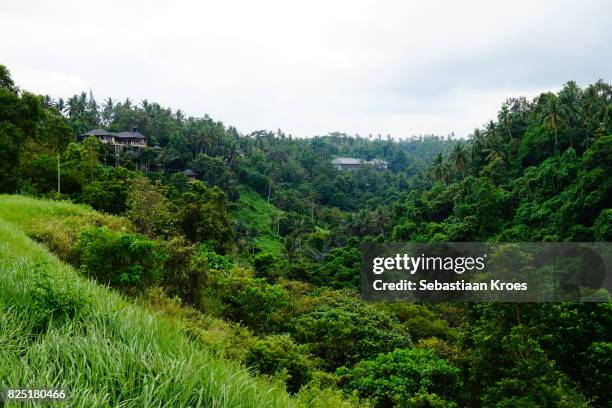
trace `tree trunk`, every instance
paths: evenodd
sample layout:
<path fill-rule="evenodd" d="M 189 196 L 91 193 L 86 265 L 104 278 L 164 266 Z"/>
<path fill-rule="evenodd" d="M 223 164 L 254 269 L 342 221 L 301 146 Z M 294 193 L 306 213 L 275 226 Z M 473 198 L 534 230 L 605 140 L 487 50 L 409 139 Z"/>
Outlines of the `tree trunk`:
<path fill-rule="evenodd" d="M 269 187 L 267 200 L 268 204 L 270 203 L 271 189 L 272 180 L 270 177 L 269 183 Z"/>
<path fill-rule="evenodd" d="M 60 154 L 58 151 L 57 158 L 57 188 L 58 194 L 61 194 L 61 182 L 60 163 Z"/>

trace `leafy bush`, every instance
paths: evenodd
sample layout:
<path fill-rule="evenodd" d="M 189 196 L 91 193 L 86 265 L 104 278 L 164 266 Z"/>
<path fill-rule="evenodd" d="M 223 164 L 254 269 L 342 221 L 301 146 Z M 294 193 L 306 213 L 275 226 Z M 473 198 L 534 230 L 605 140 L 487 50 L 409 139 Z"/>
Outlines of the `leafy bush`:
<path fill-rule="evenodd" d="M 444 340 L 442 340 L 436 337 L 428 337 L 430 338 L 420 339 L 415 345 L 416 348 L 421 348 L 433 351 L 436 355 L 452 364 L 453 365 L 459 367 L 466 363 L 467 353 L 456 345 Z"/>
<path fill-rule="evenodd" d="M 312 383 L 307 386 L 301 388 L 298 394 L 298 398 L 307 408 L 343 408 L 370 407 L 364 403 L 360 402 L 358 396 L 354 395 L 348 395 L 344 393 L 336 388 L 324 387 Z"/>
<path fill-rule="evenodd" d="M 158 235 L 169 236 L 175 233 L 176 225 L 178 221 L 175 208 L 172 204 L 166 197 L 166 188 L 159 182 L 153 183 L 147 178 L 141 177 L 134 180 L 130 186 L 127 198 L 127 210 L 126 215 L 136 225 L 140 232 L 151 237 Z"/>
<path fill-rule="evenodd" d="M 257 330 L 266 330 L 272 327 L 273 323 L 273 314 L 287 306 L 288 303 L 287 294 L 281 287 L 265 283 L 265 281 L 258 279 L 254 279 L 249 284 L 236 294 L 236 298 L 234 310 L 234 317 Z"/>
<path fill-rule="evenodd" d="M 358 248 L 334 248 L 327 254 L 325 259 L 319 269 L 319 273 L 313 276 L 315 283 L 324 286 L 330 286 L 336 288 L 358 288 L 360 284 L 360 269 L 361 255 Z"/>
<path fill-rule="evenodd" d="M 234 266 L 234 262 L 229 257 L 216 253 L 212 248 L 213 245 L 209 243 L 198 243 L 195 248 L 192 259 L 192 263 L 196 264 L 206 270 L 213 269 L 223 271 L 229 271 Z"/>
<path fill-rule="evenodd" d="M 82 233 L 79 246 L 81 269 L 88 275 L 93 277 L 99 281 L 117 287 L 129 289 L 141 289 L 159 282 L 163 274 L 162 266 L 167 256 L 161 245 L 154 241 L 149 240 L 138 235 L 120 232 L 115 232 L 105 227 L 87 229 Z"/>
<path fill-rule="evenodd" d="M 230 272 L 211 270 L 208 277 L 208 285 L 203 292 L 200 308 L 219 308 L 221 314 L 236 322 L 240 322 L 257 331 L 267 331 L 278 325 L 279 313 L 288 306 L 288 292 L 279 285 L 272 285 L 260 278 L 253 278 L 251 270 L 235 268 Z"/>
<path fill-rule="evenodd" d="M 210 270 L 229 271 L 234 265 L 233 261 L 225 256 L 217 254 L 209 243 L 190 244 L 184 237 L 177 236 L 163 243 L 168 254 L 164 267 L 165 274 L 164 281 L 164 286 L 169 293 L 192 305 L 198 306 L 200 302 L 201 291 L 208 285 L 208 276 Z"/>
<path fill-rule="evenodd" d="M 206 187 L 203 183 L 197 181 L 190 184 L 190 191 L 182 194 L 179 204 L 180 208 L 180 220 L 183 232 L 187 238 L 194 242 L 207 241 L 214 242 L 216 251 L 223 253 L 230 249 L 234 232 L 233 229 L 234 223 L 227 210 L 228 204 L 227 199 L 223 191 L 216 187 L 210 188 Z"/>
<path fill-rule="evenodd" d="M 203 153 L 199 153 L 195 158 L 191 164 L 191 167 L 197 171 L 201 175 L 202 179 L 207 185 L 212 187 L 215 186 L 223 190 L 231 198 L 236 198 L 235 183 L 232 172 L 231 171 L 222 158 L 209 156 Z"/>
<path fill-rule="evenodd" d="M 556 368 L 556 364 L 548 358 L 532 339 L 520 343 L 519 339 L 513 338 L 515 343 L 512 347 L 516 349 L 516 353 L 525 357 L 519 359 L 515 359 L 516 363 L 510 370 L 500 370 L 506 374 L 491 386 L 485 389 L 481 396 L 482 406 L 507 408 L 514 407 L 544 407 L 551 406 L 563 408 L 573 408 L 588 407 L 589 405 L 583 395 L 575 389 L 573 382 L 563 373 Z"/>
<path fill-rule="evenodd" d="M 343 388 L 347 391 L 355 390 L 363 397 L 371 399 L 375 407 L 387 407 L 391 406 L 406 407 L 458 407 L 457 395 L 461 395 L 462 382 L 460 378 L 460 370 L 452 366 L 429 350 L 421 349 L 399 349 L 392 352 L 378 355 L 375 359 L 360 362 L 352 369 L 341 369 L 337 372 L 341 377 Z"/>
<path fill-rule="evenodd" d="M 61 260 L 74 265 L 78 265 L 79 254 L 77 249 L 78 243 L 78 235 L 66 228 L 64 224 L 55 220 L 47 220 L 46 222 L 35 225 L 30 235 L 35 240 L 42 243 Z"/>
<path fill-rule="evenodd" d="M 401 323 L 407 330 L 413 339 L 422 339 L 432 337 L 437 337 L 441 339 L 448 339 L 452 337 L 452 333 L 446 321 L 436 316 L 434 312 L 421 305 L 403 302 L 387 304 L 387 309 L 398 318 Z"/>
<path fill-rule="evenodd" d="M 272 335 L 258 340 L 248 352 L 246 356 L 246 364 L 254 368 L 260 373 L 272 375 L 284 375 L 288 391 L 295 393 L 312 378 L 312 364 L 303 346 L 296 345 L 290 337 L 286 335 Z"/>
<path fill-rule="evenodd" d="M 84 313 L 90 305 L 90 300 L 80 291 L 73 286 L 70 282 L 53 280 L 45 271 L 43 266 L 35 277 L 34 289 L 32 293 L 32 299 L 31 308 L 29 311 L 29 318 L 33 323 L 33 331 L 37 333 L 43 332 L 50 321 L 54 321 L 56 323 L 75 318 L 80 313 Z"/>
<path fill-rule="evenodd" d="M 334 369 L 343 365 L 351 365 L 362 359 L 372 357 L 378 353 L 391 351 L 397 348 L 403 348 L 411 345 L 410 335 L 390 316 L 378 310 L 374 306 L 365 304 L 356 298 L 339 297 L 326 304 L 318 305 L 312 310 L 291 320 L 288 325 L 293 337 L 299 342 L 308 344 L 312 353 L 323 359 L 325 368 Z"/>
<path fill-rule="evenodd" d="M 83 185 L 81 194 L 79 200 L 90 205 L 95 209 L 114 214 L 122 214 L 127 208 L 126 202 L 128 197 L 128 190 L 137 174 L 123 167 L 119 166 L 103 170 L 98 179 Z"/>
<path fill-rule="evenodd" d="M 597 241 L 601 241 L 608 242 L 612 241 L 612 209 L 604 209 L 600 214 L 596 220 L 593 227 L 594 233 L 594 239 Z"/>
<path fill-rule="evenodd" d="M 589 394 L 595 397 L 598 402 L 602 405 L 612 402 L 612 389 L 609 384 L 612 384 L 612 342 L 593 342 L 590 346 L 586 353 L 584 372 L 587 373 L 584 383 L 586 389 Z"/>
<path fill-rule="evenodd" d="M 258 254 L 253 261 L 253 265 L 256 272 L 256 277 L 264 278 L 271 282 L 275 281 L 280 275 L 277 269 L 278 259 L 274 255 L 267 253 L 262 254 Z"/>
<path fill-rule="evenodd" d="M 159 286 L 145 290 L 140 298 L 144 306 L 157 315 L 163 316 L 172 322 L 173 326 L 180 327 L 187 337 L 216 355 L 232 360 L 244 361 L 247 353 L 255 343 L 256 339 L 249 329 L 238 324 L 207 315 L 183 303 L 182 299 L 175 296 L 171 297 Z"/>

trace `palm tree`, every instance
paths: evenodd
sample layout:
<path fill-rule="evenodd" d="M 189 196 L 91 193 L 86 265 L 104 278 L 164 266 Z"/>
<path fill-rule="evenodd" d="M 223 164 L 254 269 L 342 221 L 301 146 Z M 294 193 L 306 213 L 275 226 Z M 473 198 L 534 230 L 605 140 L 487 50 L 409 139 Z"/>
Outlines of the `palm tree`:
<path fill-rule="evenodd" d="M 387 214 L 383 208 L 378 207 L 370 214 L 372 224 L 375 228 L 377 233 L 384 235 L 386 227 L 390 220 Z"/>
<path fill-rule="evenodd" d="M 103 101 L 102 106 L 101 118 L 103 126 L 107 126 L 112 123 L 115 110 L 115 104 L 112 98 L 108 97 L 107 99 Z"/>
<path fill-rule="evenodd" d="M 450 155 L 450 160 L 451 158 L 452 163 L 456 170 L 461 172 L 462 178 L 465 178 L 465 170 L 467 167 L 468 157 L 468 153 L 463 143 L 457 142 L 454 147 Z"/>
<path fill-rule="evenodd" d="M 568 81 L 560 92 L 559 95 L 559 99 L 566 117 L 570 126 L 573 125 L 579 116 L 579 108 L 580 100 L 582 96 L 582 89 L 577 85 L 575 81 Z"/>
<path fill-rule="evenodd" d="M 487 126 L 485 133 L 484 139 L 482 143 L 482 152 L 486 155 L 485 159 L 487 163 L 491 163 L 495 161 L 500 161 L 504 166 L 507 165 L 507 159 L 502 138 L 496 129 L 495 124 L 491 121 Z"/>
<path fill-rule="evenodd" d="M 567 122 L 567 118 L 566 113 L 558 97 L 551 93 L 546 96 L 546 101 L 543 108 L 542 117 L 542 123 L 549 128 L 553 130 L 555 139 L 555 152 L 557 152 L 558 146 L 558 131 L 561 126 Z"/>
<path fill-rule="evenodd" d="M 442 153 L 439 153 L 432 165 L 430 169 L 430 173 L 434 180 L 438 180 L 443 182 L 446 187 L 448 187 L 449 171 L 448 173 L 449 167 L 446 161 L 442 155 Z"/>
<path fill-rule="evenodd" d="M 582 115 L 585 127 L 589 128 L 595 136 L 603 134 L 607 128 L 610 115 L 610 106 L 612 106 L 612 87 L 600 80 L 598 82 L 590 86 L 584 91 L 582 111 Z"/>
<path fill-rule="evenodd" d="M 577 85 L 575 81 L 568 81 L 559 93 L 559 100 L 561 104 L 561 108 L 567 121 L 567 125 L 571 128 L 575 127 L 580 116 L 580 103 L 583 93 L 581 88 Z M 573 131 L 570 130 L 569 135 L 570 146 L 573 147 Z"/>
<path fill-rule="evenodd" d="M 498 161 L 504 166 L 508 165 L 507 164 L 507 158 L 505 153 L 503 149 L 499 146 L 491 146 L 485 149 L 487 163 L 492 163 Z"/>
<path fill-rule="evenodd" d="M 67 112 L 68 116 L 72 119 L 75 119 L 81 115 L 84 110 L 84 106 L 82 106 L 77 96 L 76 95 L 68 99 L 67 104 Z"/>
<path fill-rule="evenodd" d="M 279 176 L 280 171 L 274 162 L 272 162 L 266 165 L 266 171 L 268 178 L 269 183 L 268 187 L 267 202 L 270 203 L 272 187 L 273 180 L 274 178 Z"/>
<path fill-rule="evenodd" d="M 298 244 L 297 240 L 291 236 L 287 236 L 284 240 L 282 249 L 285 256 L 290 264 L 297 256 L 299 251 Z"/>
<path fill-rule="evenodd" d="M 160 157 L 163 172 L 165 173 L 168 165 L 180 159 L 180 154 L 175 148 L 171 147 L 164 147 L 161 152 Z"/>
<path fill-rule="evenodd" d="M 66 104 L 63 98 L 59 98 L 56 104 L 56 107 L 58 111 L 62 114 L 64 114 L 67 108 Z"/>
<path fill-rule="evenodd" d="M 491 120 L 490 120 L 485 127 L 485 139 L 489 140 L 492 139 L 497 138 L 498 135 L 496 123 Z"/>
<path fill-rule="evenodd" d="M 370 220 L 370 215 L 368 211 L 362 208 L 358 213 L 352 215 L 349 222 L 350 227 L 352 234 L 360 236 L 367 234 L 371 219 Z"/>
<path fill-rule="evenodd" d="M 481 147 L 484 146 L 484 136 L 480 129 L 476 128 L 473 133 L 472 138 L 474 141 L 474 145 Z"/>
<path fill-rule="evenodd" d="M 509 137 L 510 141 L 512 141 L 512 134 L 510 130 L 510 120 L 511 114 L 509 109 L 508 108 L 507 104 L 504 104 L 501 109 L 498 116 L 500 121 L 506 129 L 507 132 Z"/>

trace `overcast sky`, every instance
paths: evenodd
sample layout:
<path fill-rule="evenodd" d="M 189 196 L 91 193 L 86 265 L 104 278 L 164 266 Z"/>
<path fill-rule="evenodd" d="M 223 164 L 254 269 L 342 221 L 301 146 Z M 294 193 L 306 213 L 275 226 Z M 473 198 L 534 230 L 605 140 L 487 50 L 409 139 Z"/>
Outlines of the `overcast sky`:
<path fill-rule="evenodd" d="M 584 86 L 601 78 L 610 81 L 612 72 L 612 1 L 406 1 L 288 1 L 154 1 L 63 1 L 0 0 L 0 63 L 7 65 L 19 86 L 30 91 L 64 97 L 90 88 L 99 101 L 107 97 L 154 101 L 197 117 L 206 114 L 245 133 L 260 129 L 281 129 L 296 136 L 311 136 L 336 131 L 363 135 L 390 134 L 397 138 L 420 134 L 455 134 L 462 137 L 495 116 L 501 102 L 509 96 L 535 96 L 541 91 L 557 89 L 570 78 Z"/>

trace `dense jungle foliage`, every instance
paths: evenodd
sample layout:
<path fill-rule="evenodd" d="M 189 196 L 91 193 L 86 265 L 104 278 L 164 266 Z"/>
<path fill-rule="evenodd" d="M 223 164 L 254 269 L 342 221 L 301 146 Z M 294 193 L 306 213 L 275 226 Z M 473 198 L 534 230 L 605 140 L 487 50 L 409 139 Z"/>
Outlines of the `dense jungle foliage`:
<path fill-rule="evenodd" d="M 124 221 L 116 224 L 76 225 L 64 219 L 32 226 L 29 233 L 82 273 L 189 325 L 192 338 L 259 373 L 280 380 L 291 394 L 313 389 L 340 393 L 376 407 L 581 407 L 608 407 L 612 402 L 612 307 L 609 303 L 493 304 L 438 303 L 434 304 L 366 303 L 359 298 L 360 244 L 365 242 L 542 241 L 609 241 L 612 237 L 612 87 L 602 80 L 583 88 L 570 80 L 556 93 L 543 93 L 534 99 L 510 98 L 501 106 L 497 118 L 474 130 L 467 140 L 428 135 L 395 140 L 388 137 L 333 134 L 298 140 L 282 132 L 259 131 L 246 135 L 209 117 L 192 117 L 155 103 L 107 100 L 99 104 L 90 92 L 58 100 L 21 91 L 12 81 L 6 68 L 0 67 L 0 192 L 82 203 Z M 74 137 L 97 127 L 121 132 L 136 126 L 148 139 L 148 147 L 136 154 L 130 150 L 115 151 L 91 137 L 78 144 Z M 355 171 L 337 171 L 330 162 L 338 156 L 389 161 L 388 171 L 365 168 Z M 202 178 L 191 182 L 182 172 L 190 167 Z"/>

